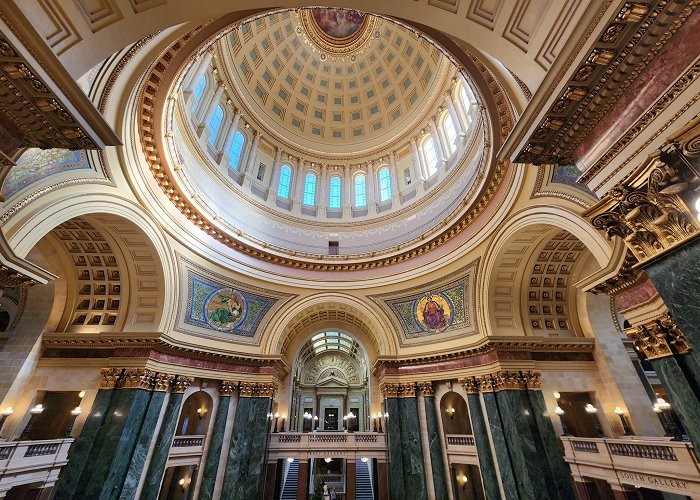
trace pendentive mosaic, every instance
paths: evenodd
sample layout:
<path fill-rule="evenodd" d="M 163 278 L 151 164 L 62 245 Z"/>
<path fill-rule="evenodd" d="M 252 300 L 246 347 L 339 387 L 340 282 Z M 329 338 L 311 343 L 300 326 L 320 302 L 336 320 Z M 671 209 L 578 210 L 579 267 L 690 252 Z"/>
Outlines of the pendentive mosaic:
<path fill-rule="evenodd" d="M 451 332 L 466 333 L 474 333 L 476 329 L 473 319 L 475 274 L 477 267 L 476 261 L 448 278 L 432 282 L 430 286 L 421 286 L 395 293 L 371 297 L 375 301 L 391 312 L 392 319 L 396 320 L 406 339 L 409 339 Z"/>

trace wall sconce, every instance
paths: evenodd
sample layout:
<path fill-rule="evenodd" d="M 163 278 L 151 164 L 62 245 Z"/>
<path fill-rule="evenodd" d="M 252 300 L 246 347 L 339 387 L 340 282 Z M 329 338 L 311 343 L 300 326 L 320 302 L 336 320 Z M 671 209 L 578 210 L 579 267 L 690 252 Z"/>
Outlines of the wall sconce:
<path fill-rule="evenodd" d="M 361 462 L 366 463 L 367 463 L 368 459 L 368 457 L 362 457 L 361 460 Z"/>
<path fill-rule="evenodd" d="M 82 412 L 82 410 L 80 406 L 77 407 L 70 411 L 71 419 L 70 417 L 69 421 L 68 425 L 64 434 L 64 437 L 68 438 L 71 437 L 71 433 L 74 426 L 75 421 L 77 418 Z"/>
<path fill-rule="evenodd" d="M 328 457 L 323 460 L 327 463 L 329 463 L 333 460 L 329 457 Z"/>
<path fill-rule="evenodd" d="M 26 440 L 30 439 L 31 433 L 32 428 L 35 422 L 36 416 L 41 414 L 44 410 L 43 404 L 38 404 L 30 410 L 30 418 L 26 426 L 20 435 L 19 440 Z"/>
<path fill-rule="evenodd" d="M 202 420 L 203 416 L 206 412 L 206 408 L 202 407 L 201 407 L 197 409 L 197 412 L 199 420 Z"/>
<path fill-rule="evenodd" d="M 653 407 L 654 412 L 658 414 L 663 428 L 667 437 L 671 437 L 675 440 L 683 440 L 683 434 L 674 414 L 671 411 L 671 404 L 662 398 L 657 398 L 657 400 Z"/>
<path fill-rule="evenodd" d="M 556 400 L 559 400 L 561 397 L 560 393 L 558 391 L 554 391 L 556 392 L 553 392 L 553 395 Z"/>
<path fill-rule="evenodd" d="M 7 418 L 12 414 L 13 414 L 13 409 L 10 405 L 10 407 L 8 407 L 2 412 L 2 416 L 0 418 L 0 431 L 1 431 Z"/>
<path fill-rule="evenodd" d="M 629 436 L 634 435 L 634 433 L 629 425 L 624 412 L 618 405 L 614 410 L 614 411 L 619 417 L 621 421 L 623 428 L 625 436 Z"/>
<path fill-rule="evenodd" d="M 591 419 L 596 435 L 601 438 L 605 436 L 599 419 L 597 416 L 597 408 L 590 403 L 588 403 L 584 408 L 589 415 Z"/>
<path fill-rule="evenodd" d="M 463 491 L 466 491 L 466 487 L 468 482 L 468 479 L 466 475 L 462 475 L 461 479 L 462 483 L 462 487 Z"/>
<path fill-rule="evenodd" d="M 562 435 L 566 436 L 570 434 L 567 425 L 563 416 L 565 412 L 561 407 L 557 406 L 554 410 L 555 414 L 557 414 L 560 420 L 560 421 L 562 428 Z"/>
<path fill-rule="evenodd" d="M 183 478 L 181 478 L 178 483 L 180 486 L 182 492 L 184 493 L 185 489 L 185 479 Z"/>
<path fill-rule="evenodd" d="M 292 457 L 288 457 L 287 460 L 287 462 L 291 464 L 292 462 L 293 464 L 294 458 Z"/>
<path fill-rule="evenodd" d="M 273 416 L 275 421 L 273 433 L 277 433 L 278 431 L 278 422 L 280 415 L 277 411 Z"/>
<path fill-rule="evenodd" d="M 80 391 L 78 395 L 80 399 L 84 398 L 84 397 L 86 393 L 86 392 L 87 391 L 83 390 L 81 391 Z"/>
<path fill-rule="evenodd" d="M 455 414 L 456 410 L 455 408 L 449 408 L 447 411 L 447 412 L 450 417 L 450 419 L 453 419 Z"/>
<path fill-rule="evenodd" d="M 32 415 L 36 415 L 41 414 L 44 410 L 44 408 L 42 404 L 38 404 L 30 410 L 30 412 Z"/>

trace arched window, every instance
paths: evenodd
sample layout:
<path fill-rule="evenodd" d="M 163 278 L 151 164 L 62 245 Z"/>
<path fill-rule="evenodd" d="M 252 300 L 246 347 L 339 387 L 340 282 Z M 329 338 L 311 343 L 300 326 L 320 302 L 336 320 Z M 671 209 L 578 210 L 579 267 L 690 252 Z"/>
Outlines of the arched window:
<path fill-rule="evenodd" d="M 206 87 L 206 77 L 202 76 L 195 87 L 193 93 L 193 97 L 192 112 L 194 112 L 197 108 Z"/>
<path fill-rule="evenodd" d="M 311 206 L 315 205 L 316 181 L 316 176 L 313 172 L 306 173 L 304 188 L 303 204 Z"/>
<path fill-rule="evenodd" d="M 277 194 L 280 198 L 288 199 L 289 195 L 291 182 L 292 170 L 290 166 L 285 164 L 281 168 Z"/>
<path fill-rule="evenodd" d="M 388 166 L 380 169 L 378 173 L 378 177 L 379 191 L 380 201 L 386 201 L 391 199 L 392 195 L 391 181 L 390 172 Z"/>
<path fill-rule="evenodd" d="M 330 180 L 329 199 L 329 208 L 341 208 L 341 176 L 332 176 Z"/>
<path fill-rule="evenodd" d="M 243 149 L 245 142 L 245 136 L 238 130 L 235 134 L 233 141 L 230 148 L 228 152 L 229 156 L 229 166 L 236 169 L 239 167 Z"/>
<path fill-rule="evenodd" d="M 432 176 L 437 170 L 437 154 L 433 136 L 429 136 L 423 143 L 422 147 L 426 165 L 428 177 Z"/>
<path fill-rule="evenodd" d="M 444 131 L 448 149 L 450 154 L 454 152 L 456 148 L 457 133 L 456 132 L 455 125 L 450 115 L 446 114 L 443 119 L 442 126 Z"/>
<path fill-rule="evenodd" d="M 471 92 L 467 88 L 466 83 L 461 83 L 459 90 L 459 103 L 464 117 L 468 119 L 471 106 L 472 99 L 471 98 Z"/>
<path fill-rule="evenodd" d="M 213 146 L 216 142 L 217 136 L 223 120 L 224 113 L 223 108 L 219 105 L 216 109 L 209 123 L 209 144 Z"/>
<path fill-rule="evenodd" d="M 355 193 L 355 207 L 364 207 L 367 205 L 366 194 L 366 178 L 364 174 L 360 174 L 355 177 L 354 181 Z"/>

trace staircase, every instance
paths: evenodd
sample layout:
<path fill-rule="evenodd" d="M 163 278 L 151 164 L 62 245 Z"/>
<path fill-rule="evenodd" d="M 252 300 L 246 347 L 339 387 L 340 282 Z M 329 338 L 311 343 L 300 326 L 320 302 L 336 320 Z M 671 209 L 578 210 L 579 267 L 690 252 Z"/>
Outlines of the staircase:
<path fill-rule="evenodd" d="M 296 498 L 299 470 L 299 460 L 295 459 L 293 462 L 289 463 L 284 480 L 283 488 L 281 493 L 280 500 L 295 500 Z"/>
<path fill-rule="evenodd" d="M 374 498 L 371 472 L 369 466 L 369 462 L 362 462 L 359 458 L 356 462 L 356 500 L 373 500 Z"/>

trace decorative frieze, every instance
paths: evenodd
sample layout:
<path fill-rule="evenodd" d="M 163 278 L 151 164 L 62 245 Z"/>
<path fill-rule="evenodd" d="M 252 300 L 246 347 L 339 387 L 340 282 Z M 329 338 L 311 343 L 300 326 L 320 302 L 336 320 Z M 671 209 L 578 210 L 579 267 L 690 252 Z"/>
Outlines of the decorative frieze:
<path fill-rule="evenodd" d="M 629 176 L 609 191 L 598 203 L 585 213 L 594 227 L 605 232 L 609 238 L 621 237 L 638 262 L 643 264 L 697 236 L 700 228 L 697 217 L 691 209 L 695 200 L 695 189 L 700 183 L 700 177 L 693 158 L 686 155 L 680 144 L 667 144 L 654 157 L 638 168 Z"/>
<path fill-rule="evenodd" d="M 237 382 L 227 381 L 222 381 L 219 387 L 219 392 L 221 396 L 232 396 L 237 386 Z"/>
<path fill-rule="evenodd" d="M 459 380 L 467 394 L 473 394 L 491 392 L 498 392 L 506 390 L 538 390 L 541 388 L 540 377 L 540 373 L 535 371 L 500 371 L 477 377 L 468 377 Z"/>
<path fill-rule="evenodd" d="M 667 313 L 648 323 L 625 329 L 625 333 L 630 339 L 634 341 L 635 346 L 639 353 L 648 359 L 654 359 L 666 357 L 676 354 L 686 354 L 692 347 L 685 338 L 685 337 L 671 316 Z"/>
<path fill-rule="evenodd" d="M 240 397 L 262 397 L 273 398 L 277 390 L 277 385 L 274 383 L 259 383 L 241 382 L 239 386 L 239 393 Z"/>

